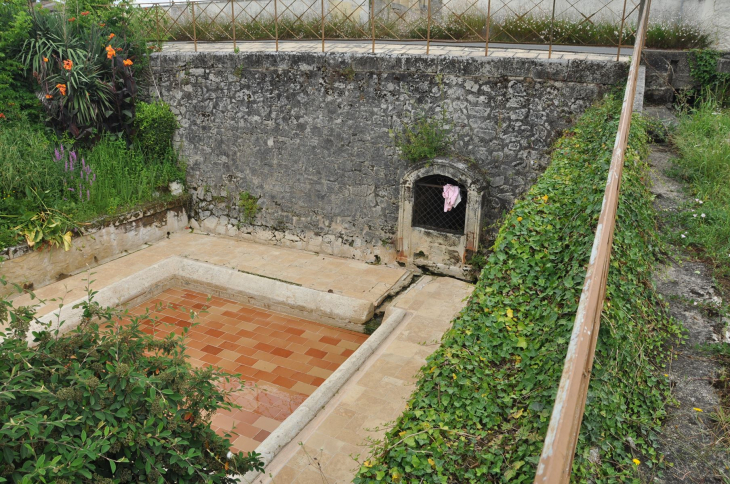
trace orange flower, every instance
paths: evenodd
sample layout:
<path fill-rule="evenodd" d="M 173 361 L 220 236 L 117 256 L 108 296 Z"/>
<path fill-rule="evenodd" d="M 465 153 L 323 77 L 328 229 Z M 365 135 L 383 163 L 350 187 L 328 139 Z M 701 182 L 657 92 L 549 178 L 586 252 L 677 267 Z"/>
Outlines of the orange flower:
<path fill-rule="evenodd" d="M 89 15 L 91 13 L 88 11 L 84 11 L 83 13 L 82 11 L 80 15 L 85 16 Z"/>
<path fill-rule="evenodd" d="M 122 48 L 121 47 L 117 47 L 115 50 L 117 51 L 115 52 L 121 52 L 122 50 Z"/>
<path fill-rule="evenodd" d="M 45 97 L 47 99 L 51 99 L 54 97 L 50 94 L 46 94 Z"/>
<path fill-rule="evenodd" d="M 47 57 L 43 57 L 43 62 L 47 62 L 46 63 L 48 62 L 48 58 Z"/>
<path fill-rule="evenodd" d="M 56 87 L 63 96 L 67 95 L 66 94 L 66 88 L 67 90 L 66 84 L 57 84 Z"/>
<path fill-rule="evenodd" d="M 112 40 L 115 36 L 115 34 L 113 33 L 111 33 L 108 38 L 110 40 Z"/>
<path fill-rule="evenodd" d="M 109 59 L 110 59 L 116 55 L 116 52 L 114 48 L 109 45 L 106 47 L 107 57 Z"/>
<path fill-rule="evenodd" d="M 63 62 L 63 66 L 65 70 L 70 71 L 73 67 L 73 62 L 70 60 L 64 60 Z"/>
<path fill-rule="evenodd" d="M 77 19 L 74 17 L 70 18 L 68 20 L 69 22 L 73 22 Z"/>
<path fill-rule="evenodd" d="M 105 27 L 106 24 L 104 23 L 100 23 L 99 26 L 101 27 Z"/>
<path fill-rule="evenodd" d="M 125 59 L 123 62 L 123 63 L 125 66 L 129 66 L 133 65 L 133 62 L 129 59 Z"/>
<path fill-rule="evenodd" d="M 6 116 L 2 113 L 0 113 L 0 119 L 6 119 Z"/>

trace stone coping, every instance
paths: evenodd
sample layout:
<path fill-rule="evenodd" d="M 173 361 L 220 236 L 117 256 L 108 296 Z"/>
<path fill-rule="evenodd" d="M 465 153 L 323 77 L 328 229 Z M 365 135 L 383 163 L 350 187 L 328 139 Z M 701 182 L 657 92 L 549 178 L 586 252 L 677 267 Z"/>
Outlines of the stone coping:
<path fill-rule="evenodd" d="M 144 219 L 156 214 L 165 213 L 171 209 L 182 207 L 187 208 L 190 203 L 192 198 L 190 194 L 184 194 L 173 199 L 160 202 L 151 202 L 124 213 L 112 216 L 103 216 L 84 224 L 83 232 L 75 237 L 73 241 L 76 242 L 79 237 L 91 235 L 107 227 L 118 226 Z M 37 250 L 31 247 L 26 243 L 22 243 L 15 246 L 7 247 L 0 250 L 0 260 L 12 260 Z"/>
<path fill-rule="evenodd" d="M 180 52 L 165 52 L 152 54 L 152 69 L 180 68 L 191 69 L 206 69 L 229 68 L 231 77 L 235 75 L 235 69 L 240 67 L 249 70 L 265 70 L 278 69 L 309 71 L 327 69 L 339 71 L 351 69 L 355 72 L 375 72 L 426 73 L 447 75 L 493 77 L 508 77 L 610 85 L 625 81 L 629 65 L 623 62 L 575 59 L 542 59 L 491 57 L 467 57 L 447 55 L 434 56 L 415 54 L 383 54 L 361 53 L 281 52 L 200 52 L 196 53 Z"/>
<path fill-rule="evenodd" d="M 389 308 L 380 327 L 314 392 L 262 442 L 255 451 L 260 454 L 265 466 L 269 464 L 284 447 L 295 439 L 310 421 L 312 421 L 325 406 L 396 328 L 400 325 L 407 313 L 403 309 Z M 237 477 L 239 483 L 251 484 L 263 473 L 252 471 L 242 476 Z"/>
<path fill-rule="evenodd" d="M 102 306 L 120 306 L 126 304 L 137 304 L 182 281 L 197 287 L 211 288 L 220 295 L 245 303 L 347 329 L 362 332 L 364 323 L 372 317 L 374 310 L 372 302 L 332 293 L 328 293 L 242 272 L 232 269 L 181 257 L 173 256 L 152 265 L 147 268 L 97 291 L 93 299 Z M 84 297 L 51 312 L 42 317 L 31 325 L 28 334 L 28 341 L 32 343 L 32 332 L 47 329 L 53 330 L 58 329 L 61 335 L 77 327 L 81 322 L 83 311 L 78 305 L 87 299 Z"/>

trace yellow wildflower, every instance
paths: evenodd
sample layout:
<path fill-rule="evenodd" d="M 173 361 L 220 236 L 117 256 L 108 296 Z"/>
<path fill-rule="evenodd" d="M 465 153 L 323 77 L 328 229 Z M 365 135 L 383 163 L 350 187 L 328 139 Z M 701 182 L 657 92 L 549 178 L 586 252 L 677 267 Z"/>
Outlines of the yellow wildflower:
<path fill-rule="evenodd" d="M 518 217 L 517 220 L 519 222 L 520 222 L 524 219 L 522 217 Z"/>
<path fill-rule="evenodd" d="M 545 196 L 541 197 L 544 202 L 546 203 L 548 201 L 548 197 L 547 195 L 543 195 Z"/>
<path fill-rule="evenodd" d="M 366 460 L 363 465 L 364 465 L 364 466 L 369 468 L 373 466 L 373 464 L 368 460 Z"/>
<path fill-rule="evenodd" d="M 634 464 L 638 466 L 641 463 L 639 459 L 634 458 L 633 460 L 632 460 Z"/>
<path fill-rule="evenodd" d="M 513 310 L 509 308 L 508 308 L 506 312 L 508 318 L 512 319 L 513 317 Z"/>
<path fill-rule="evenodd" d="M 452 373 L 453 380 L 456 380 L 457 378 L 456 374 L 454 373 Z"/>
<path fill-rule="evenodd" d="M 429 457 L 428 462 L 432 467 L 435 467 L 435 461 L 431 458 L 430 459 Z"/>
<path fill-rule="evenodd" d="M 703 410 L 699 408 L 696 407 L 692 409 L 696 410 L 695 411 L 699 412 L 703 412 Z"/>

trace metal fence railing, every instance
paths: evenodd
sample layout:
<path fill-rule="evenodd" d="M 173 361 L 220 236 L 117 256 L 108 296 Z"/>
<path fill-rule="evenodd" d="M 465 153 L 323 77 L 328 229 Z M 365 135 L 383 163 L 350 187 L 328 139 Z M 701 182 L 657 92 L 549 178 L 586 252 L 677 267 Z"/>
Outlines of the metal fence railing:
<path fill-rule="evenodd" d="M 624 160 L 628 139 L 638 78 L 640 61 L 647 28 L 651 0 L 645 0 L 641 7 L 641 18 L 625 91 L 601 212 L 599 218 L 589 263 L 559 386 L 534 483 L 539 484 L 561 484 L 570 482 L 570 476 L 585 406 L 604 302 Z"/>
<path fill-rule="evenodd" d="M 433 42 L 483 44 L 486 55 L 490 43 L 539 44 L 550 46 L 561 44 L 617 47 L 618 54 L 622 45 L 631 45 L 635 38 L 639 0 L 290 0 L 190 0 L 181 2 L 138 3 L 145 21 L 139 23 L 149 41 L 191 41 L 196 44 L 203 41 L 275 41 L 277 45 L 280 40 L 321 40 L 323 51 L 327 40 L 370 40 L 373 46 L 379 41 L 425 41 L 427 52 Z"/>

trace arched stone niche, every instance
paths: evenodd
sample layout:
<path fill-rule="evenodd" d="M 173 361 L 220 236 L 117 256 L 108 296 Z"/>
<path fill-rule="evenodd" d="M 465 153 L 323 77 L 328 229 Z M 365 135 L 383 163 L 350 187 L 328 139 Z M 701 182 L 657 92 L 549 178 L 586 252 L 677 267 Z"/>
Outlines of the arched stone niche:
<path fill-rule="evenodd" d="M 487 177 L 481 169 L 459 160 L 448 158 L 438 158 L 430 162 L 417 165 L 407 171 L 401 182 L 397 243 L 397 260 L 408 265 L 421 266 L 433 271 L 458 277 L 468 277 L 467 262 L 472 254 L 478 249 L 482 225 L 482 209 L 488 187 Z M 431 204 L 435 203 L 435 193 L 424 195 L 425 190 L 438 190 L 438 185 L 428 184 L 429 180 L 446 181 L 452 179 L 462 188 L 463 217 L 463 228 L 459 224 L 440 221 L 432 225 L 424 222 L 424 208 L 418 206 L 426 200 Z"/>

